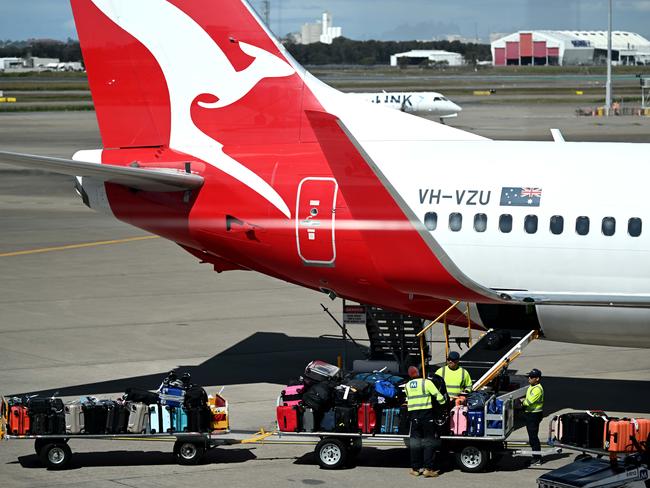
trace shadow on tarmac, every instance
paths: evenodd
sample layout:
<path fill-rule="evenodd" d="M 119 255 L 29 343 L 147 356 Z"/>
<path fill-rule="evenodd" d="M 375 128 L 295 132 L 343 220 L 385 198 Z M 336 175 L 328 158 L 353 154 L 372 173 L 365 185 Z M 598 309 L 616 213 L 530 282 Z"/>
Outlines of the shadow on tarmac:
<path fill-rule="evenodd" d="M 145 466 L 173 465 L 177 464 L 173 456 L 170 442 L 170 452 L 154 451 L 128 451 L 80 452 L 73 452 L 70 469 L 77 469 L 95 467 Z M 207 452 L 202 464 L 232 464 L 243 463 L 257 458 L 253 451 L 254 447 L 234 449 L 213 449 Z M 17 462 L 24 468 L 37 469 L 45 469 L 37 455 L 33 454 L 19 457 Z"/>
<path fill-rule="evenodd" d="M 197 366 L 180 365 L 175 369 L 180 372 L 189 372 L 195 384 L 207 386 L 264 383 L 285 384 L 301 375 L 306 365 L 311 361 L 319 359 L 334 363 L 342 349 L 341 339 L 323 338 L 291 337 L 281 333 L 257 332 L 246 339 Z M 48 396 L 55 394 L 62 396 L 74 396 L 99 395 L 108 392 L 120 392 L 130 387 L 156 390 L 169 371 L 160 371 L 159 373 L 88 384 L 69 386 L 62 385 L 56 388 L 35 392 L 26 392 L 12 396 L 20 396 L 26 394 Z M 367 349 L 348 345 L 347 351 L 349 364 L 356 359 L 365 359 Z"/>

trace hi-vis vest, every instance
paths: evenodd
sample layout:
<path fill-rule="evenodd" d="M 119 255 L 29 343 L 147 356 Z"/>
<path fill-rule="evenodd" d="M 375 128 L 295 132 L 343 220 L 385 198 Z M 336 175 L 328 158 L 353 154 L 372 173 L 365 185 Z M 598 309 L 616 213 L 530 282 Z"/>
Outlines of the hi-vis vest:
<path fill-rule="evenodd" d="M 421 377 L 416 379 L 411 379 L 406 385 L 405 391 L 406 391 L 408 407 L 408 411 L 425 410 L 432 408 L 432 396 L 435 397 L 437 402 L 441 405 L 445 403 L 444 397 L 430 380 L 423 380 Z"/>
<path fill-rule="evenodd" d="M 437 370 L 436 374 L 442 377 L 445 381 L 447 392 L 450 396 L 457 396 L 465 389 L 471 388 L 472 382 L 470 377 L 466 370 L 459 366 L 455 371 L 445 365 Z"/>
<path fill-rule="evenodd" d="M 523 406 L 525 407 L 525 411 L 530 413 L 541 412 L 543 408 L 544 400 L 544 392 L 543 388 L 541 384 L 535 385 L 530 385 L 527 390 L 525 398 L 523 402 Z"/>

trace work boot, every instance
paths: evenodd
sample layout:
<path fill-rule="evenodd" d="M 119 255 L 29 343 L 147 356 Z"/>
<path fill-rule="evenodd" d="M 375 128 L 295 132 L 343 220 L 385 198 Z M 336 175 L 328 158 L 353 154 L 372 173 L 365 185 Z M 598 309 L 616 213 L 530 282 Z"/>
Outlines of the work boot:
<path fill-rule="evenodd" d="M 421 470 L 410 469 L 409 472 L 410 475 L 415 476 L 420 476 L 422 474 Z"/>
<path fill-rule="evenodd" d="M 440 475 L 440 472 L 435 470 L 429 469 L 425 469 L 423 473 L 423 476 L 428 478 L 432 478 L 437 477 Z"/>
<path fill-rule="evenodd" d="M 533 458 L 531 461 L 530 466 L 540 466 L 543 464 L 543 460 L 540 456 L 539 458 Z"/>

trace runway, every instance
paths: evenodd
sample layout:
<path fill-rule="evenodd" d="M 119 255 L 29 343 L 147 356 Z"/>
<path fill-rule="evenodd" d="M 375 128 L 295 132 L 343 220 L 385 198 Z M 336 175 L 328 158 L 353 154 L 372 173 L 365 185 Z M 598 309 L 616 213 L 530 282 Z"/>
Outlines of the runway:
<path fill-rule="evenodd" d="M 166 372 L 177 367 L 188 372 L 211 392 L 225 385 L 224 395 L 231 401 L 232 428 L 246 430 L 273 426 L 276 396 L 288 380 L 299 375 L 309 359 L 337 360 L 341 341 L 319 336 L 338 334 L 338 327 L 321 311 L 320 302 L 340 313 L 340 302 L 331 302 L 326 296 L 251 272 L 229 272 L 218 274 L 171 242 L 156 238 L 86 208 L 72 190 L 72 178 L 0 167 L 0 349 L 3 367 L 0 377 L 0 393 L 59 392 L 67 398 L 117 395 L 130 385 L 156 388 Z M 50 485 L 112 487 L 120 486 L 155 487 L 220 484 L 273 487 L 309 485 L 342 486 L 413 485 L 424 482 L 407 476 L 408 457 L 405 448 L 363 450 L 356 469 L 333 472 L 319 470 L 308 446 L 255 445 L 223 448 L 211 453 L 206 464 L 196 467 L 178 467 L 172 459 L 170 443 L 118 443 L 88 440 L 73 442 L 75 470 L 56 473 L 42 469 L 29 442 L 11 442 L 0 444 L 0 476 L 6 488 Z M 530 346 L 514 368 L 523 372 L 535 366 L 544 372 L 549 414 L 567 408 L 602 408 L 612 412 L 646 413 L 650 411 L 650 355 L 647 350 L 583 346 L 538 341 Z M 550 139 L 549 127 L 560 127 L 568 140 L 622 140 L 650 142 L 648 122 L 630 118 L 580 121 L 546 106 L 543 112 L 514 113 L 505 109 L 469 108 L 449 125 L 472 129 L 489 137 Z M 0 149 L 68 157 L 76 150 L 101 147 L 94 112 L 5 114 L 0 117 Z M 525 469 L 523 458 L 506 458 L 495 471 L 476 476 L 450 470 L 441 479 L 446 485 L 485 488 L 531 486 L 537 476 L 568 461 L 569 457 L 557 456 L 539 469 Z M 365 337 L 365 330 L 352 330 L 354 337 Z M 520 429 L 512 439 L 526 439 Z M 433 352 L 441 360 L 440 349 Z"/>

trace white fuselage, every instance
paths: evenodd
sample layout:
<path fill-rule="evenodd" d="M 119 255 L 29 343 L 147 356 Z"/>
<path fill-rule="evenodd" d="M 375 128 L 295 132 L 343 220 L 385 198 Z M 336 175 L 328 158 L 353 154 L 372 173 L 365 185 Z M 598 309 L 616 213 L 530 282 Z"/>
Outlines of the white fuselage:
<path fill-rule="evenodd" d="M 452 117 L 457 115 L 462 109 L 462 108 L 441 94 L 436 92 L 383 92 L 379 93 L 351 93 L 347 95 L 354 97 L 379 105 L 409 113 L 424 114 L 442 117 Z"/>

